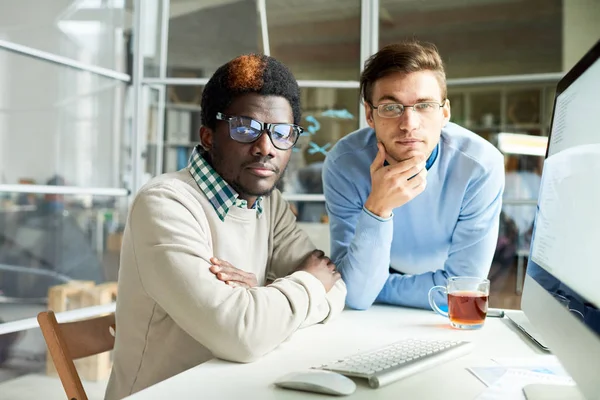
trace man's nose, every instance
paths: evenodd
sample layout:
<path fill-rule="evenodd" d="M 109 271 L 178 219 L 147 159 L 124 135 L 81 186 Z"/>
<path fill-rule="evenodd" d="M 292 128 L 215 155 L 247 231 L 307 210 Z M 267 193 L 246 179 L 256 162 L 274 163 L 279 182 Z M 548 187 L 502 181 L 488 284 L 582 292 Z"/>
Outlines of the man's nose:
<path fill-rule="evenodd" d="M 420 117 L 418 113 L 411 107 L 410 108 L 406 107 L 402 115 L 400 116 L 400 120 L 399 124 L 401 129 L 411 131 L 418 128 L 420 124 Z"/>
<path fill-rule="evenodd" d="M 265 130 L 262 135 L 259 138 L 259 139 L 252 143 L 252 155 L 275 157 L 275 148 L 272 143 L 271 139 L 268 133 Z"/>

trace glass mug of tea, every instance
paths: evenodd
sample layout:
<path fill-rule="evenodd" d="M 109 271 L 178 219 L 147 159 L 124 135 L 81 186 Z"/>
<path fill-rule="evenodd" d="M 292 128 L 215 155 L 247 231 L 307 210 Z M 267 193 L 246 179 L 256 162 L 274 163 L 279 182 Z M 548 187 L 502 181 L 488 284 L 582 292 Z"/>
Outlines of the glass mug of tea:
<path fill-rule="evenodd" d="M 487 314 L 490 283 L 488 279 L 475 277 L 450 277 L 446 286 L 435 286 L 431 288 L 428 295 L 431 308 L 439 314 L 448 318 L 452 327 L 459 329 L 478 329 L 483 326 Z M 435 302 L 434 297 L 438 291 L 447 294 L 448 312 L 442 311 Z"/>

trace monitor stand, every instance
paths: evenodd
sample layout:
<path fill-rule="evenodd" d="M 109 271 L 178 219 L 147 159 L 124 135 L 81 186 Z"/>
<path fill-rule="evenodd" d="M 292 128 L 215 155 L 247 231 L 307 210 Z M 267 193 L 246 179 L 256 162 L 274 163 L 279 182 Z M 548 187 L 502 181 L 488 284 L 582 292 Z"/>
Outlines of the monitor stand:
<path fill-rule="evenodd" d="M 527 400 L 585 400 L 583 396 L 575 385 L 540 384 L 530 384 L 523 387 L 523 392 Z"/>

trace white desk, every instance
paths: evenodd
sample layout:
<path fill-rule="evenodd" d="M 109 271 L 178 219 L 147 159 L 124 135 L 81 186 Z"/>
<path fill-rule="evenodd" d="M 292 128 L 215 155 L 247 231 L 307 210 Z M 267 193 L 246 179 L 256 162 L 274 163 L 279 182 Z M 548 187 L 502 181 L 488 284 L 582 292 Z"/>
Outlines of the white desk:
<path fill-rule="evenodd" d="M 430 311 L 426 311 L 374 305 L 369 311 L 345 311 L 335 320 L 327 324 L 314 326 L 298 331 L 291 338 L 265 357 L 251 364 L 239 364 L 216 360 L 209 361 L 128 397 L 133 400 L 164 399 L 299 399 L 335 398 L 331 396 L 281 389 L 271 383 L 286 373 L 319 365 L 341 357 L 406 338 L 413 337 L 451 338 L 475 342 L 475 347 L 472 353 L 378 389 L 371 389 L 364 380 L 356 379 L 357 389 L 348 399 L 473 399 L 486 387 L 465 368 L 470 366 L 494 364 L 490 359 L 497 357 L 526 357 L 543 353 L 524 337 L 506 319 L 488 318 L 484 327 L 478 331 L 460 331 L 450 328 L 446 320 Z"/>

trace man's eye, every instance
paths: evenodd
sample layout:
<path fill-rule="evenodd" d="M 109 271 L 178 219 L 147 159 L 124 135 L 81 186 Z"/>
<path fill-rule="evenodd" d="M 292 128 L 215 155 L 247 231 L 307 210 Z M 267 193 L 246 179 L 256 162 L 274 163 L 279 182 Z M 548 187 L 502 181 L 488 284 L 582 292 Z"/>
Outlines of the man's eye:
<path fill-rule="evenodd" d="M 238 127 L 237 129 L 237 133 L 241 135 L 245 135 L 250 136 L 254 135 L 254 130 L 250 128 L 246 127 Z"/>
<path fill-rule="evenodd" d="M 385 105 L 383 109 L 387 112 L 397 111 L 399 108 L 399 106 L 395 104 L 391 104 L 389 105 Z"/>
<path fill-rule="evenodd" d="M 432 108 L 432 104 L 430 103 L 420 103 L 415 105 L 415 107 L 419 110 L 428 110 L 426 109 Z"/>
<path fill-rule="evenodd" d="M 279 138 L 284 139 L 288 138 L 290 136 L 292 129 L 292 127 L 284 125 L 278 125 L 273 128 L 272 135 L 274 135 Z"/>

